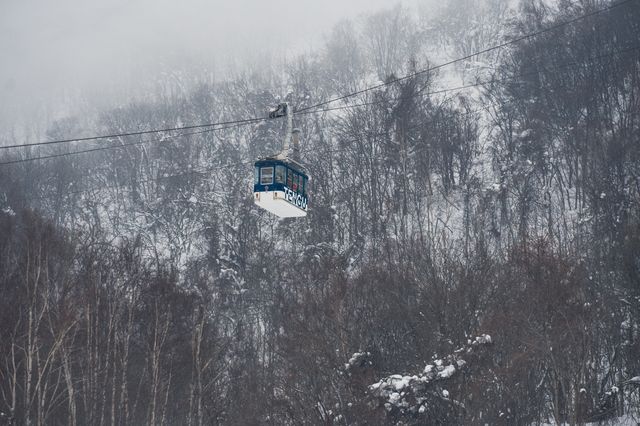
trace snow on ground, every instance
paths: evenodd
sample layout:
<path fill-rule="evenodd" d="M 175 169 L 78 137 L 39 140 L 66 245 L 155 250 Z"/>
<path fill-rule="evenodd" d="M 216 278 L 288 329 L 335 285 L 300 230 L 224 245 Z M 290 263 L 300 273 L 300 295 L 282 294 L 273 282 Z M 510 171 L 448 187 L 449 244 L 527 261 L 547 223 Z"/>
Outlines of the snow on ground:
<path fill-rule="evenodd" d="M 423 413 L 427 411 L 427 404 L 432 396 L 427 392 L 432 389 L 432 385 L 444 383 L 468 365 L 466 361 L 462 358 L 465 354 L 469 354 L 479 347 L 493 343 L 490 335 L 477 336 L 474 340 L 469 340 L 467 345 L 457 350 L 452 354 L 444 358 L 436 358 L 426 365 L 421 373 L 412 375 L 392 374 L 369 386 L 370 392 L 381 401 L 387 412 L 396 409 L 403 411 L 407 410 L 413 413 Z M 450 395 L 448 390 L 440 389 L 439 394 L 442 398 L 449 399 Z"/>
<path fill-rule="evenodd" d="M 373 364 L 370 360 L 371 354 L 370 352 L 355 352 L 351 357 L 345 365 L 345 369 L 347 370 L 351 369 L 355 367 L 362 367 Z"/>

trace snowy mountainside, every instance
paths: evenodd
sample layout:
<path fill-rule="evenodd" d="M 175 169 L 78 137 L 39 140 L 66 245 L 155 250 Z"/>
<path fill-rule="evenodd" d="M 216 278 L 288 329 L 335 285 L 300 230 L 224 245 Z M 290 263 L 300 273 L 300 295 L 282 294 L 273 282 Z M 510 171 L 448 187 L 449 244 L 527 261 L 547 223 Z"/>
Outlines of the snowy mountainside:
<path fill-rule="evenodd" d="M 0 287 L 6 296 L 0 304 L 0 374 L 4 377 L 0 413 L 18 423 L 40 418 L 41 423 L 204 424 L 583 424 L 637 419 L 640 340 L 640 210 L 638 49 L 640 8 L 631 2 L 600 13 L 592 2 L 520 3 L 496 0 L 456 0 L 438 9 L 394 7 L 336 25 L 320 49 L 216 82 L 188 83 L 190 75 L 174 74 L 144 101 L 83 117 L 69 117 L 51 126 L 50 140 L 97 134 L 117 134 L 262 117 L 279 102 L 289 102 L 302 135 L 302 160 L 311 178 L 309 215 L 303 219 L 279 219 L 257 208 L 252 201 L 253 161 L 279 151 L 285 127 L 282 119 L 232 125 L 224 129 L 126 136 L 7 154 L 5 161 L 90 148 L 102 150 L 0 166 Z M 437 69 L 431 68 L 554 25 L 559 28 Z"/>

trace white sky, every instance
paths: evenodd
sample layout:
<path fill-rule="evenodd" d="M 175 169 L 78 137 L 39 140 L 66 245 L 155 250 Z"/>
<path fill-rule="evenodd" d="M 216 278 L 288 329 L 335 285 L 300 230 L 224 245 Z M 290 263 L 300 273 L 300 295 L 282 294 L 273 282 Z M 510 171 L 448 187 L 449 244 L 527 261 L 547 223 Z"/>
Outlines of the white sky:
<path fill-rule="evenodd" d="M 260 57 L 266 50 L 281 56 L 290 50 L 319 47 L 322 36 L 339 20 L 394 6 L 399 1 L 387 0 L 182 0 L 0 0 L 0 126 L 6 126 L 12 114 L 31 111 L 33 107 L 58 98 L 63 105 L 66 92 L 70 99 L 79 93 L 89 97 L 106 97 L 118 88 L 126 91 L 160 72 L 173 72 L 177 69 L 198 66 L 202 68 L 224 70 L 231 64 L 241 64 Z M 421 0 L 404 0 L 405 5 Z"/>

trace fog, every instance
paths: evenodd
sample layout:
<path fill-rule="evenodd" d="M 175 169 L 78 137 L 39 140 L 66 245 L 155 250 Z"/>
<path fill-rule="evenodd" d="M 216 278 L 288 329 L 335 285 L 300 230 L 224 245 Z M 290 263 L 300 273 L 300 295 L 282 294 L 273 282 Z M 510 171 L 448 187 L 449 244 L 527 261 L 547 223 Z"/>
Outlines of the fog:
<path fill-rule="evenodd" d="M 47 121 L 54 117 L 78 110 L 77 98 L 82 98 L 92 105 L 126 102 L 143 95 L 152 81 L 162 74 L 185 71 L 209 79 L 221 79 L 231 71 L 241 69 L 249 64 L 257 67 L 266 54 L 282 58 L 294 52 L 319 48 L 324 34 L 339 20 L 356 18 L 363 14 L 394 5 L 387 0 L 329 0 L 319 1 L 248 0 L 220 1 L 191 0 L 184 2 L 161 0 L 116 0 L 106 1 L 62 0 L 54 2 L 42 0 L 4 0 L 0 9 L 0 49 L 2 60 L 0 68 L 0 127 L 15 126 L 20 117 L 40 115 L 39 121 Z"/>

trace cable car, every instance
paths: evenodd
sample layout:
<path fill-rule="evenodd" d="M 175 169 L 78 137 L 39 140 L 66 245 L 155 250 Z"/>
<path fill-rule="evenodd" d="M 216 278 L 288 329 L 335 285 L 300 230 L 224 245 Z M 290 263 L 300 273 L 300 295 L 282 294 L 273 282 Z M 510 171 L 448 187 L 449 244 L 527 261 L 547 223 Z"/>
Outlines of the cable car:
<path fill-rule="evenodd" d="M 254 201 L 256 205 L 280 217 L 301 217 L 306 216 L 308 204 L 307 190 L 309 177 L 304 172 L 299 164 L 291 160 L 285 161 L 274 158 L 268 158 L 255 162 L 254 185 Z"/>
<path fill-rule="evenodd" d="M 254 165 L 254 203 L 260 207 L 279 217 L 303 217 L 307 215 L 308 201 L 308 187 L 309 177 L 304 170 L 303 166 L 298 162 L 299 140 L 299 130 L 292 130 L 292 116 L 289 112 L 288 104 L 279 104 L 277 109 L 269 114 L 269 118 L 287 117 L 287 129 L 281 154 L 256 161 Z M 289 157 L 289 141 L 293 142 L 293 158 Z"/>

